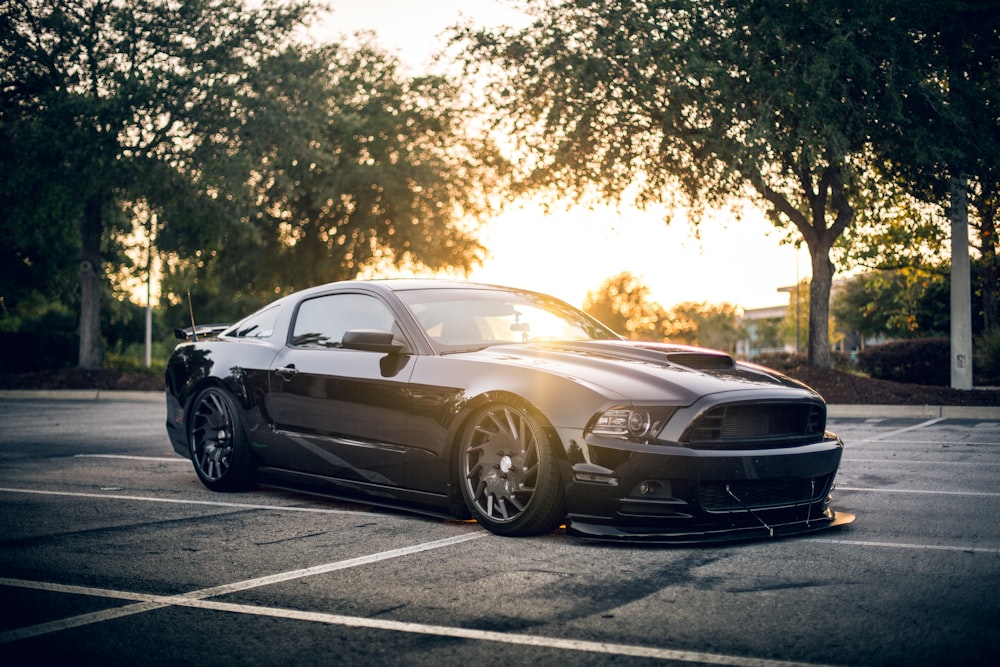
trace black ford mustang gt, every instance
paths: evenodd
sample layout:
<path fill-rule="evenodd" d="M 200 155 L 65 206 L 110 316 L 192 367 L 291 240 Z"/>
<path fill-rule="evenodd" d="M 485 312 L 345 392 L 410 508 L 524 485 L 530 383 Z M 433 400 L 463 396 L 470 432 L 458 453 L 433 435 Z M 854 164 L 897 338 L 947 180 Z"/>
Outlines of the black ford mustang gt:
<path fill-rule="evenodd" d="M 553 298 L 528 291 L 460 282 L 396 280 L 331 283 L 288 295 L 231 326 L 186 329 L 166 368 L 167 430 L 175 452 L 191 459 L 204 485 L 218 491 L 249 489 L 258 483 L 461 518 L 472 517 L 496 534 L 518 536 L 546 533 L 565 523 L 568 533 L 590 537 L 688 542 L 780 536 L 851 523 L 853 516 L 835 512 L 828 506 L 844 443 L 825 429 L 826 407 L 820 396 L 804 385 L 767 369 L 737 362 L 721 352 L 661 343 L 628 342 L 581 312 Z"/>

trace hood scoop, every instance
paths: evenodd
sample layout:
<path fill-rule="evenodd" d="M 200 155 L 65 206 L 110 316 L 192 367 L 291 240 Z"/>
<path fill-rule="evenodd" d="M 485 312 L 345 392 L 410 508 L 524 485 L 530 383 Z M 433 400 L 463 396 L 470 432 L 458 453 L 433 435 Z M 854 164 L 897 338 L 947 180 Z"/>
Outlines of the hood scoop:
<path fill-rule="evenodd" d="M 622 341 L 582 341 L 566 342 L 552 341 L 542 344 L 541 349 L 566 351 L 572 353 L 649 363 L 662 366 L 666 364 L 697 371 L 722 372 L 730 371 L 736 368 L 736 363 L 732 356 L 725 353 L 697 347 L 665 343 Z"/>
<path fill-rule="evenodd" d="M 667 354 L 668 361 L 673 364 L 696 370 L 708 371 L 717 370 L 730 370 L 735 367 L 735 363 L 732 357 L 722 354 L 712 354 L 693 352 L 677 352 Z"/>

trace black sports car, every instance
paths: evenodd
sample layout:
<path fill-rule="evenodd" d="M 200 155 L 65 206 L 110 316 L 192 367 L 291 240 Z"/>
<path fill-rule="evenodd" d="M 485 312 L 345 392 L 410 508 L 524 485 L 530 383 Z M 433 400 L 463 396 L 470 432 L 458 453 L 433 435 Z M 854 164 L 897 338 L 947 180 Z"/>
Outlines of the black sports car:
<path fill-rule="evenodd" d="M 258 483 L 461 518 L 473 517 L 495 534 L 515 536 L 542 534 L 565 524 L 568 533 L 590 537 L 687 541 L 725 540 L 794 534 L 849 523 L 855 517 L 832 511 L 828 503 L 843 449 L 841 439 L 825 430 L 827 407 L 820 396 L 804 385 L 765 368 L 736 362 L 723 352 L 668 344 L 626 341 L 585 314 L 552 297 L 523 290 L 461 282 L 394 280 L 331 283 L 286 296 L 235 324 L 186 329 L 166 368 L 167 430 L 175 451 L 191 460 L 203 484 L 218 491 L 250 489 Z"/>

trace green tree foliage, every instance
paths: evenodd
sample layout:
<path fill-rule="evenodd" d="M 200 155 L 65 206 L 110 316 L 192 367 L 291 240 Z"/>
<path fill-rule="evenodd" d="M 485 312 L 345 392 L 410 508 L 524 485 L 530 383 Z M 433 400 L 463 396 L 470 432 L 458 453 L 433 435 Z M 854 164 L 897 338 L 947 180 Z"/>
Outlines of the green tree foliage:
<path fill-rule="evenodd" d="M 770 317 L 754 320 L 751 327 L 744 326 L 751 347 L 758 350 L 771 351 L 782 349 L 785 343 L 785 338 L 783 334 L 781 317 Z"/>
<path fill-rule="evenodd" d="M 904 269 L 900 270 L 861 274 L 848 280 L 833 297 L 831 308 L 839 330 L 844 333 L 857 332 L 861 339 L 880 337 L 891 339 L 924 338 L 947 336 L 950 328 L 949 302 L 950 288 L 946 272 L 941 271 L 933 273 L 921 270 Z"/>
<path fill-rule="evenodd" d="M 503 165 L 482 141 L 470 133 L 470 111 L 458 104 L 459 90 L 443 77 L 402 78 L 396 59 L 367 43 L 353 47 L 333 45 L 307 52 L 287 51 L 253 74 L 251 83 L 262 99 L 233 130 L 230 144 L 241 147 L 239 157 L 247 162 L 234 171 L 233 191 L 243 187 L 253 204 L 227 224 L 201 229 L 201 235 L 166 223 L 162 245 L 172 251 L 167 285 L 171 302 L 191 289 L 200 313 L 211 313 L 213 318 L 232 318 L 283 293 L 322 282 L 357 277 L 359 273 L 389 266 L 466 269 L 484 255 L 475 235 L 475 220 L 493 208 L 487 191 L 502 175 Z"/>
<path fill-rule="evenodd" d="M 737 341 L 744 337 L 746 333 L 739 327 L 739 308 L 731 304 L 710 304 L 703 302 L 684 302 L 673 307 L 667 312 L 665 321 L 661 325 L 664 336 L 672 342 L 701 346 L 724 351 L 735 355 Z"/>
<path fill-rule="evenodd" d="M 778 225 L 793 227 L 809 247 L 813 278 L 810 284 L 809 362 L 819 366 L 830 366 L 828 310 L 833 271 L 830 248 L 863 210 L 865 198 L 859 176 L 870 168 L 872 125 L 894 123 L 899 109 L 893 105 L 896 42 L 881 27 L 892 20 L 878 2 L 751 0 L 546 0 L 527 4 L 534 10 L 534 23 L 523 30 L 466 32 L 469 63 L 493 76 L 492 99 L 505 128 L 522 141 L 525 189 L 543 188 L 581 198 L 596 190 L 600 197 L 616 201 L 632 191 L 640 205 L 669 199 L 677 186 L 695 215 L 747 194 L 757 197 Z"/>
<path fill-rule="evenodd" d="M 810 297 L 809 280 L 803 280 L 789 290 L 789 306 L 781 323 L 782 339 L 792 344 L 796 352 L 800 353 L 808 347 L 808 327 L 810 308 Z"/>
<path fill-rule="evenodd" d="M 102 365 L 101 304 L 118 285 L 124 239 L 148 221 L 166 265 L 165 292 L 173 305 L 190 289 L 205 316 L 233 317 L 276 295 L 316 281 L 352 276 L 381 262 L 465 269 L 483 254 L 473 235 L 474 220 L 491 202 L 472 184 L 486 183 L 503 168 L 469 139 L 468 114 L 457 103 L 457 89 L 441 78 L 403 79 L 393 59 L 371 47 L 306 47 L 294 38 L 316 11 L 311 0 L 134 0 L 0 0 L 0 168 L 5 176 L 0 186 L 0 294 L 5 312 L 16 313 L 38 288 L 79 308 L 80 367 Z"/>
<path fill-rule="evenodd" d="M 894 40 L 908 47 L 898 52 L 897 85 L 909 93 L 897 98 L 901 112 L 898 123 L 873 127 L 873 140 L 883 169 L 923 200 L 945 206 L 951 179 L 967 180 L 972 242 L 979 254 L 978 291 L 981 297 L 983 325 L 988 330 L 1000 327 L 1000 261 L 997 254 L 997 220 L 1000 189 L 1000 12 L 995 0 L 895 0 L 886 4 L 897 20 L 886 27 L 887 33 L 895 33 Z"/>
<path fill-rule="evenodd" d="M 662 340 L 661 322 L 666 321 L 666 314 L 659 304 L 651 300 L 649 288 L 642 283 L 640 279 L 629 272 L 623 272 L 604 281 L 596 291 L 588 291 L 584 304 L 584 311 L 626 337 L 633 340 Z"/>
<path fill-rule="evenodd" d="M 0 7 L 0 85 L 3 91 L 0 119 L 3 173 L 15 175 L 0 194 L 5 224 L 19 240 L 33 226 L 43 227 L 40 238 L 16 244 L 15 257 L 25 266 L 38 267 L 46 248 L 54 248 L 60 266 L 79 261 L 80 301 L 80 367 L 99 367 L 103 361 L 100 327 L 100 296 L 105 267 L 102 246 L 119 200 L 144 194 L 145 183 L 189 178 L 201 166 L 194 158 L 219 151 L 220 131 L 232 122 L 232 110 L 240 105 L 248 72 L 285 42 L 307 14 L 304 4 L 263 1 L 252 11 L 237 0 L 196 0 L 180 3 L 146 0 L 125 3 L 109 0 L 5 0 Z"/>
<path fill-rule="evenodd" d="M 738 324 L 738 308 L 730 304 L 713 305 L 706 303 L 685 302 L 668 310 L 650 298 L 650 290 L 639 278 L 626 271 L 606 279 L 596 291 L 588 291 L 584 304 L 584 311 L 631 340 L 669 341 L 682 344 L 699 345 L 734 353 L 737 340 L 744 335 Z"/>

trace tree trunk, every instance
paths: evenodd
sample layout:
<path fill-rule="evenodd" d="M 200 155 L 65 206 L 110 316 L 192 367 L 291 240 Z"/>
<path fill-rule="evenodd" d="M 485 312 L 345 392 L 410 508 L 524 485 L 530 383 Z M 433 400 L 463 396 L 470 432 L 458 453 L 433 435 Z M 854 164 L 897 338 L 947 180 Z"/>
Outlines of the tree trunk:
<path fill-rule="evenodd" d="M 835 266 L 830 259 L 830 251 L 834 243 L 853 222 L 854 211 L 847 198 L 841 179 L 839 166 L 832 164 L 825 167 L 814 185 L 811 171 L 807 169 L 800 172 L 801 196 L 810 209 L 811 218 L 806 215 L 785 196 L 769 187 L 759 171 L 751 181 L 760 194 L 773 205 L 776 211 L 784 216 L 796 226 L 805 241 L 810 254 L 812 273 L 810 285 L 807 362 L 809 366 L 829 368 L 831 364 L 829 325 L 830 297 Z M 835 218 L 829 228 L 826 223 L 828 209 L 835 212 Z"/>
<path fill-rule="evenodd" d="M 100 324 L 100 295 L 102 267 L 101 242 L 103 232 L 102 203 L 100 197 L 93 197 L 85 203 L 81 226 L 81 254 L 80 279 L 81 297 L 79 327 L 79 356 L 78 367 L 86 369 L 94 369 L 103 367 L 103 348 Z"/>
<path fill-rule="evenodd" d="M 809 328 L 807 358 L 807 365 L 822 368 L 829 368 L 831 364 L 829 325 L 829 310 L 834 266 L 829 257 L 829 247 L 824 245 L 816 246 L 808 244 L 812 268 L 812 277 L 810 284 Z"/>
<path fill-rule="evenodd" d="M 982 240 L 981 254 L 983 267 L 981 288 L 983 308 L 983 316 L 984 332 L 989 333 L 1000 328 L 1000 294 L 997 289 L 1000 282 L 998 274 L 997 233 L 996 219 L 997 211 L 997 206 L 989 206 L 980 208 L 981 225 L 980 236 Z"/>

